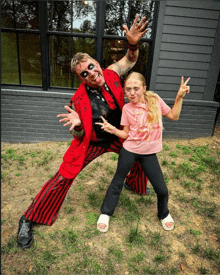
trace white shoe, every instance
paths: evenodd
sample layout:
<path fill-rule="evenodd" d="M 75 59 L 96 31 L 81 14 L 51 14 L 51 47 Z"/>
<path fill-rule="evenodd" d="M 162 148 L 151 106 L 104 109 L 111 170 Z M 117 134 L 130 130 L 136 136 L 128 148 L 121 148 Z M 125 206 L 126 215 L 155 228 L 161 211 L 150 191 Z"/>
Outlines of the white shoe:
<path fill-rule="evenodd" d="M 106 232 L 108 231 L 110 216 L 109 216 L 105 214 L 101 214 L 99 217 L 98 221 L 97 222 L 97 229 L 101 232 Z M 100 224 L 104 224 L 105 226 L 105 228 L 100 228 L 99 226 Z"/>
<path fill-rule="evenodd" d="M 164 229 L 170 231 L 168 230 L 173 230 L 174 226 L 174 220 L 172 218 L 170 214 L 167 216 L 167 217 L 161 220 L 162 224 L 162 225 Z M 167 223 L 173 223 L 173 225 L 170 227 L 166 226 Z"/>

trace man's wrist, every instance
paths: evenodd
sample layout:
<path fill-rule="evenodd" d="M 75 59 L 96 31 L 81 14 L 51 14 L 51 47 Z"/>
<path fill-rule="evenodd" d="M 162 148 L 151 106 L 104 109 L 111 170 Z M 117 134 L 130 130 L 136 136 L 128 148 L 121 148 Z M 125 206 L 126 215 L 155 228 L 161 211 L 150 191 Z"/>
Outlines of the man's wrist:
<path fill-rule="evenodd" d="M 83 130 L 83 127 L 82 122 L 80 126 L 76 126 L 74 127 L 74 131 L 79 131 Z"/>
<path fill-rule="evenodd" d="M 128 49 L 130 49 L 132 51 L 136 51 L 137 50 L 139 45 L 138 44 L 138 43 L 134 45 L 133 45 L 128 42 Z"/>

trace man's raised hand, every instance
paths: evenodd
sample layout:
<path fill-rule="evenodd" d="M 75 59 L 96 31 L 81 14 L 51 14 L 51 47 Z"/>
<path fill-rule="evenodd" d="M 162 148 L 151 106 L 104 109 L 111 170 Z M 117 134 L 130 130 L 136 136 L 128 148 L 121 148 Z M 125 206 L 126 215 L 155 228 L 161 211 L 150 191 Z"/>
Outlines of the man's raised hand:
<path fill-rule="evenodd" d="M 136 45 L 140 40 L 144 34 L 149 30 L 145 28 L 147 27 L 148 21 L 144 22 L 146 18 L 147 17 L 143 17 L 139 23 L 137 23 L 138 17 L 139 19 L 139 14 L 137 14 L 134 21 L 132 27 L 131 25 L 130 31 L 126 25 L 123 25 L 123 27 L 125 31 L 128 42 L 132 45 Z"/>

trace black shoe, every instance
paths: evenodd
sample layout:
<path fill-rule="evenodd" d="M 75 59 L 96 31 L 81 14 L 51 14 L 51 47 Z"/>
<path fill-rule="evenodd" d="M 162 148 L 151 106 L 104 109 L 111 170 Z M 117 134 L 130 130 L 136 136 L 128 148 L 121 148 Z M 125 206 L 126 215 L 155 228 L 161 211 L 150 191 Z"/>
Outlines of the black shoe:
<path fill-rule="evenodd" d="M 33 222 L 28 220 L 25 216 L 22 216 L 19 222 L 19 227 L 18 231 L 17 240 L 18 247 L 25 249 L 30 247 L 34 239 L 33 238 L 32 228 L 33 226 Z"/>
<path fill-rule="evenodd" d="M 134 191 L 133 190 L 125 181 L 124 186 L 125 188 L 130 191 Z M 147 195 L 151 193 L 151 192 L 149 188 L 147 187 L 146 186 L 145 195 Z M 139 192 L 139 194 L 140 194 L 140 193 Z"/>
<path fill-rule="evenodd" d="M 133 190 L 125 181 L 124 186 L 127 190 L 132 191 Z"/>
<path fill-rule="evenodd" d="M 146 187 L 145 194 L 146 195 L 150 194 L 151 193 L 150 188 Z"/>

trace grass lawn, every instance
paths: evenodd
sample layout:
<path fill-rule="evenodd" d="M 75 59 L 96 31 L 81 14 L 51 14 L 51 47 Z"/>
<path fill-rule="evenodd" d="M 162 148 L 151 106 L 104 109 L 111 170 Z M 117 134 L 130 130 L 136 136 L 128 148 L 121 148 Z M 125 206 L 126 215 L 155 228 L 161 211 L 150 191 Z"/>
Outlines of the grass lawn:
<path fill-rule="evenodd" d="M 146 196 L 141 196 L 123 188 L 119 203 L 110 221 L 110 226 L 107 233 L 100 233 L 96 228 L 96 224 L 100 211 L 101 204 L 115 171 L 118 157 L 115 153 L 108 153 L 96 159 L 79 174 L 70 189 L 60 211 L 57 219 L 52 226 L 34 225 L 34 242 L 30 249 L 24 250 L 17 248 L 16 239 L 19 219 L 43 185 L 58 169 L 64 154 L 68 147 L 68 143 L 60 142 L 43 142 L 30 144 L 14 144 L 2 143 L 1 189 L 2 193 L 1 210 L 1 274 L 7 275 L 30 274 L 42 275 L 79 274 L 123 275 L 138 274 L 186 274 L 190 275 L 207 274 L 220 274 L 220 252 L 219 248 L 220 238 L 220 194 L 219 190 L 220 176 L 220 137 L 215 137 L 190 140 L 164 140 L 163 151 L 157 154 L 159 159 L 169 191 L 169 206 L 170 212 L 175 222 L 175 229 L 169 232 L 163 229 L 157 217 L 156 196 L 150 184 L 151 194 Z"/>

